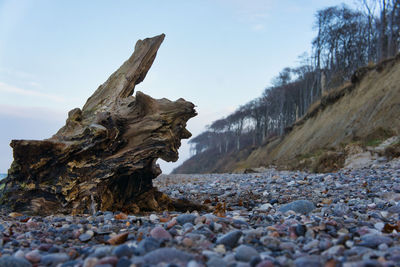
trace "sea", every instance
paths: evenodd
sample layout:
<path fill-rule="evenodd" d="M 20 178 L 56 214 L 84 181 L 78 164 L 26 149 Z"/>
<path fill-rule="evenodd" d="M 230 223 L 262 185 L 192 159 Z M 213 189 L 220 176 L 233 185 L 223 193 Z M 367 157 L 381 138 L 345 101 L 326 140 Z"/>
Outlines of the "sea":
<path fill-rule="evenodd" d="M 0 172 L 0 180 L 4 179 L 7 175 L 8 174 L 1 174 Z"/>

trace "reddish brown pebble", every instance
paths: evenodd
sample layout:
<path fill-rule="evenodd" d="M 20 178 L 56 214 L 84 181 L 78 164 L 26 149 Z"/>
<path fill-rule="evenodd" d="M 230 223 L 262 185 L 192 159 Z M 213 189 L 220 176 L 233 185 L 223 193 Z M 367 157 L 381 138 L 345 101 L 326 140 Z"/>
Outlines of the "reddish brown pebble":
<path fill-rule="evenodd" d="M 256 265 L 256 267 L 274 267 L 274 265 L 271 261 L 267 260 L 265 260 L 261 262 Z"/>
<path fill-rule="evenodd" d="M 169 229 L 176 225 L 177 223 L 176 219 L 175 218 L 171 220 L 167 225 L 167 229 Z"/>
<path fill-rule="evenodd" d="M 97 261 L 96 265 L 109 264 L 113 266 L 116 266 L 118 262 L 118 258 L 114 256 L 108 256 L 103 258 L 98 261 Z"/>
<path fill-rule="evenodd" d="M 112 245 L 118 245 L 124 243 L 127 239 L 129 233 L 128 232 L 124 232 L 126 233 L 119 234 L 113 237 L 108 240 L 108 243 Z"/>
<path fill-rule="evenodd" d="M 16 212 L 11 212 L 9 215 L 9 217 L 13 218 L 17 218 L 18 217 L 23 216 L 23 214 Z"/>
<path fill-rule="evenodd" d="M 117 220 L 124 220 L 128 219 L 128 216 L 124 213 L 120 213 L 116 215 L 113 217 Z"/>
<path fill-rule="evenodd" d="M 154 228 L 150 231 L 150 234 L 153 238 L 158 239 L 172 239 L 172 237 L 170 233 L 166 231 L 163 227 L 158 226 Z"/>
<path fill-rule="evenodd" d="M 41 258 L 41 256 L 38 250 L 34 250 L 29 252 L 25 255 L 25 258 L 32 263 L 36 263 L 40 262 Z"/>
<path fill-rule="evenodd" d="M 187 247 L 191 247 L 193 245 L 193 241 L 189 238 L 185 238 L 182 240 L 182 244 L 186 246 Z"/>

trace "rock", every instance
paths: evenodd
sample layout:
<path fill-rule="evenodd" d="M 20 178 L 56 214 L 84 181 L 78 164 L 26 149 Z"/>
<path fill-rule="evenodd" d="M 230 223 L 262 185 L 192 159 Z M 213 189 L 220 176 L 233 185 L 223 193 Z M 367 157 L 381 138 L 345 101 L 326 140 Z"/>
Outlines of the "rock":
<path fill-rule="evenodd" d="M 41 258 L 41 256 L 38 250 L 34 250 L 32 251 L 31 251 L 25 254 L 25 258 L 30 262 L 32 263 L 36 263 L 40 262 Z"/>
<path fill-rule="evenodd" d="M 150 252 L 144 256 L 144 261 L 146 264 L 155 265 L 162 263 L 170 263 L 180 265 L 185 264 L 185 265 L 190 261 L 194 259 L 193 255 L 190 254 L 176 249 L 174 248 L 160 248 Z"/>
<path fill-rule="evenodd" d="M 82 234 L 79 236 L 79 240 L 82 242 L 86 242 L 90 240 L 93 236 L 93 231 L 87 231 L 87 232 Z"/>
<path fill-rule="evenodd" d="M 135 254 L 140 255 L 144 255 L 149 252 L 159 248 L 160 246 L 160 242 L 157 240 L 151 237 L 150 238 L 146 238 L 139 242 L 138 246 L 135 251 Z"/>
<path fill-rule="evenodd" d="M 342 254 L 345 249 L 343 245 L 335 245 L 337 246 L 333 246 L 326 250 L 322 252 L 321 256 L 338 256 L 342 255 Z"/>
<path fill-rule="evenodd" d="M 153 62 L 165 35 L 161 35 L 138 41 L 132 56 L 97 89 L 82 108 L 76 108 L 70 111 L 65 125 L 52 137 L 43 141 L 29 140 L 11 140 L 14 159 L 7 177 L 2 182 L 4 186 L 3 195 L 0 202 L 17 212 L 27 211 L 44 215 L 59 213 L 83 214 L 89 212 L 94 214 L 98 210 L 126 211 L 136 213 L 142 210 L 164 210 L 175 204 L 166 195 L 159 192 L 153 187 L 152 180 L 160 174 L 161 170 L 156 162 L 158 158 L 168 161 L 177 161 L 181 139 L 188 139 L 191 135 L 186 129 L 186 122 L 197 114 L 193 104 L 182 99 L 171 101 L 167 99 L 155 99 L 141 92 L 136 92 L 136 96 L 132 96 L 136 85 L 143 81 Z"/>
<path fill-rule="evenodd" d="M 89 257 L 84 260 L 83 267 L 93 267 L 97 264 L 98 260 L 97 258 L 93 257 Z"/>
<path fill-rule="evenodd" d="M 249 262 L 255 257 L 259 257 L 259 252 L 258 254 L 257 250 L 252 247 L 245 245 L 241 245 L 236 248 L 235 259 L 239 261 L 248 262 Z"/>
<path fill-rule="evenodd" d="M 25 259 L 11 256 L 3 256 L 1 257 L 0 258 L 0 266 L 5 267 L 31 267 L 32 265 L 30 262 Z"/>
<path fill-rule="evenodd" d="M 11 212 L 8 216 L 12 217 L 10 218 L 15 218 L 23 216 L 23 214 L 16 212 Z"/>
<path fill-rule="evenodd" d="M 224 260 L 214 256 L 215 257 L 211 257 L 207 262 L 207 267 L 227 267 L 228 265 Z"/>
<path fill-rule="evenodd" d="M 129 258 L 133 255 L 134 251 L 134 249 L 125 244 L 124 245 L 120 245 L 116 247 L 113 251 L 113 255 L 114 254 L 119 258 L 121 258 L 125 256 Z"/>
<path fill-rule="evenodd" d="M 157 223 L 159 221 L 159 217 L 157 216 L 158 215 L 152 214 L 149 216 L 149 220 L 153 223 Z"/>
<path fill-rule="evenodd" d="M 170 233 L 166 231 L 163 227 L 158 226 L 158 227 L 153 228 L 150 232 L 151 237 L 156 238 L 154 239 L 164 240 L 168 240 L 172 239 L 172 237 Z"/>
<path fill-rule="evenodd" d="M 315 205 L 311 202 L 307 200 L 297 200 L 290 203 L 284 205 L 280 207 L 279 211 L 283 213 L 287 212 L 287 211 L 291 210 L 297 213 L 307 214 L 314 210 L 315 209 Z"/>
<path fill-rule="evenodd" d="M 335 204 L 333 208 L 333 212 L 335 216 L 341 217 L 346 214 L 347 214 L 349 210 L 348 206 L 343 203 L 338 203 L 336 204 Z"/>
<path fill-rule="evenodd" d="M 242 235 L 242 231 L 236 230 L 237 231 L 233 231 L 226 234 L 217 239 L 216 244 L 222 244 L 226 246 L 226 247 L 235 248 L 239 240 Z"/>
<path fill-rule="evenodd" d="M 263 211 L 268 211 L 274 206 L 270 205 L 272 204 L 266 203 L 262 205 L 258 208 L 258 210 Z"/>
<path fill-rule="evenodd" d="M 129 259 L 125 258 L 122 258 L 118 260 L 116 267 L 130 267 L 132 263 Z"/>
<path fill-rule="evenodd" d="M 294 262 L 294 265 L 297 267 L 305 267 L 303 266 L 312 267 L 320 267 L 324 266 L 321 262 L 319 257 L 315 256 L 303 256 L 305 257 L 301 257 L 297 258 Z"/>
<path fill-rule="evenodd" d="M 99 260 L 96 265 L 108 264 L 112 266 L 116 266 L 116 265 L 118 262 L 118 258 L 117 258 L 114 256 L 107 256 L 109 257 L 105 257 Z"/>
<path fill-rule="evenodd" d="M 269 260 L 262 260 L 261 262 L 257 263 L 256 267 L 273 267 L 275 266 L 273 262 Z"/>
<path fill-rule="evenodd" d="M 97 247 L 94 251 L 93 256 L 98 258 L 102 258 L 106 256 L 110 255 L 112 247 L 108 246 L 99 246 L 101 247 Z"/>
<path fill-rule="evenodd" d="M 67 254 L 63 253 L 51 253 L 53 254 L 49 254 L 42 257 L 41 260 L 40 264 L 48 266 L 56 266 L 60 263 L 62 263 L 68 260 L 69 260 L 69 256 Z"/>
<path fill-rule="evenodd" d="M 184 225 L 186 223 L 190 223 L 194 224 L 195 220 L 197 216 L 192 214 L 182 214 L 180 215 L 176 218 L 178 223 L 181 225 Z"/>
<path fill-rule="evenodd" d="M 107 242 L 112 245 L 118 245 L 124 243 L 126 241 L 129 234 L 128 232 L 124 232 L 126 233 L 122 233 L 115 236 L 109 239 Z"/>
<path fill-rule="evenodd" d="M 376 248 L 377 247 L 381 244 L 385 244 L 390 246 L 393 242 L 393 240 L 389 237 L 381 235 L 375 234 L 367 234 L 361 237 L 361 241 L 359 244 L 360 246 L 364 246 L 372 248 Z"/>
<path fill-rule="evenodd" d="M 307 230 L 307 227 L 306 226 L 301 224 L 297 224 L 295 228 L 295 232 L 297 236 L 304 236 Z"/>

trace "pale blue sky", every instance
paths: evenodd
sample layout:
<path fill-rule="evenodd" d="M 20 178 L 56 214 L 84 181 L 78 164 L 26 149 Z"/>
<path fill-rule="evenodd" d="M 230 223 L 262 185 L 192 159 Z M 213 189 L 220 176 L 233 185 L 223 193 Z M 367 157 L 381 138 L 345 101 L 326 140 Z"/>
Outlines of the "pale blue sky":
<path fill-rule="evenodd" d="M 9 145 L 11 139 L 41 139 L 51 137 L 64 123 L 69 109 L 81 107 L 99 85 L 130 56 L 137 40 L 165 33 L 166 38 L 146 79 L 137 89 L 156 98 L 164 97 L 174 100 L 182 97 L 196 104 L 199 116 L 189 121 L 188 129 L 195 135 L 201 132 L 206 125 L 232 111 L 237 107 L 258 96 L 283 67 L 296 65 L 300 54 L 310 50 L 311 41 L 315 34 L 312 27 L 316 10 L 343 2 L 328 0 L 173 0 L 120 1 L 79 0 L 0 0 L 0 173 L 6 172 L 12 160 L 12 151 Z M 190 155 L 186 141 L 180 150 L 180 163 Z M 169 172 L 176 164 L 160 163 L 164 172 Z"/>

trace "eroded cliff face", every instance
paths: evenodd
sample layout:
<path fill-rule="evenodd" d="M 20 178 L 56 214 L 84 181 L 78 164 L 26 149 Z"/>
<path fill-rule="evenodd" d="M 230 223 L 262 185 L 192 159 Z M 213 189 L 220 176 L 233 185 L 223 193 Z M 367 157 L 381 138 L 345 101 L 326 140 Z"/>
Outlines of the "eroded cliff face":
<path fill-rule="evenodd" d="M 354 156 L 347 147 L 355 144 L 362 147 L 366 152 L 376 150 L 368 148 L 369 143 L 383 142 L 394 136 L 400 136 L 400 53 L 396 57 L 388 59 L 378 64 L 361 68 L 354 73 L 351 80 L 342 86 L 332 90 L 311 106 L 305 115 L 294 124 L 286 135 L 269 139 L 262 145 L 258 147 L 249 147 L 224 154 L 214 150 L 207 150 L 194 156 L 175 169 L 174 173 L 180 174 L 187 173 L 235 172 L 242 172 L 247 169 L 270 166 L 274 166 L 280 169 L 305 170 L 317 172 L 332 172 L 346 166 L 346 158 Z M 378 157 L 387 154 L 388 159 L 399 155 L 399 143 L 392 143 L 388 151 L 376 153 Z"/>
<path fill-rule="evenodd" d="M 12 140 L 11 145 L 13 149 L 14 159 L 4 186 L 1 202 L 15 210 L 42 214 L 59 213 L 89 213 L 100 210 L 135 212 L 146 210 L 159 210 L 173 207 L 170 199 L 153 188 L 152 180 L 162 172 L 156 162 L 159 157 L 166 161 L 176 161 L 178 157 L 178 149 L 181 144 L 181 139 L 188 138 L 192 135 L 186 129 L 186 122 L 197 114 L 193 104 L 182 99 L 171 101 L 167 99 L 155 99 L 141 92 L 132 95 L 137 84 L 143 81 L 155 58 L 158 50 L 165 36 L 161 35 L 138 41 L 132 56 L 98 88 L 88 100 L 82 109 L 77 108 L 70 111 L 65 125 L 51 138 L 43 141 L 21 140 Z"/>

